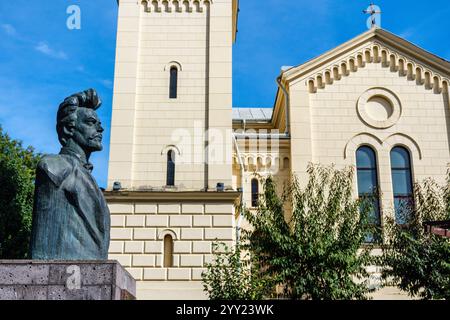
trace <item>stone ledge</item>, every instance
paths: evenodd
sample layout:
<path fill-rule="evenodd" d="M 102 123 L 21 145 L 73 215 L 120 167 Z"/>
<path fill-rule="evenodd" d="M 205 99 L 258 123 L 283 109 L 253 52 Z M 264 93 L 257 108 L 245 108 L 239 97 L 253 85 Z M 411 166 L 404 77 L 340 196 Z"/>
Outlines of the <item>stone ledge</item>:
<path fill-rule="evenodd" d="M 0 260 L 0 300 L 123 300 L 136 299 L 136 283 L 133 277 L 116 261 L 51 261 L 29 260 Z"/>

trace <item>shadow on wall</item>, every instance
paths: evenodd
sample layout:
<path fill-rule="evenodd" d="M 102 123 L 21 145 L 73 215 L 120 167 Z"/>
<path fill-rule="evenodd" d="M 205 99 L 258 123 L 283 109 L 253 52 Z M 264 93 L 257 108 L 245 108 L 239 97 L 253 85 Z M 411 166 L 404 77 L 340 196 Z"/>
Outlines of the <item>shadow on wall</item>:
<path fill-rule="evenodd" d="M 450 111 L 449 96 L 448 85 L 446 82 L 442 90 L 443 101 L 444 103 L 445 115 L 447 128 L 448 146 L 450 151 Z"/>

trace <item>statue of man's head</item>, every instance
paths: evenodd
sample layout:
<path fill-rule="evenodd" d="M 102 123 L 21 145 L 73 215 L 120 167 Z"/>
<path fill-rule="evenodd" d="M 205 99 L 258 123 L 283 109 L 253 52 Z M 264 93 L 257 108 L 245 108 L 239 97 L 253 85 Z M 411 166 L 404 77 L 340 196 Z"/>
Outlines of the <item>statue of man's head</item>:
<path fill-rule="evenodd" d="M 88 158 L 91 152 L 102 150 L 102 133 L 104 130 L 98 117 L 96 111 L 101 105 L 101 101 L 94 89 L 90 89 L 85 91 L 72 95 L 64 100 L 59 107 L 57 115 L 57 127 L 58 139 L 63 147 L 70 147 L 81 148 L 85 153 Z"/>

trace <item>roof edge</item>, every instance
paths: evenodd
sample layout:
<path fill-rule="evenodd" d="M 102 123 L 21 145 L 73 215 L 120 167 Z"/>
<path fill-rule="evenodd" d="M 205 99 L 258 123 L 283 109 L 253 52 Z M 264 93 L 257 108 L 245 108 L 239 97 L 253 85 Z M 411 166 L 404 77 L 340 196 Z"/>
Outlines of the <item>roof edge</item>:
<path fill-rule="evenodd" d="M 402 52 L 406 51 L 409 54 L 415 59 L 430 65 L 446 76 L 450 76 L 450 62 L 430 52 L 425 50 L 409 41 L 402 38 L 386 30 L 379 28 L 373 28 L 326 52 L 304 63 L 282 72 L 283 79 L 289 81 L 302 75 L 308 73 L 317 68 L 336 58 L 336 56 L 342 55 L 350 51 L 361 44 L 374 38 L 378 39 L 383 42 Z"/>

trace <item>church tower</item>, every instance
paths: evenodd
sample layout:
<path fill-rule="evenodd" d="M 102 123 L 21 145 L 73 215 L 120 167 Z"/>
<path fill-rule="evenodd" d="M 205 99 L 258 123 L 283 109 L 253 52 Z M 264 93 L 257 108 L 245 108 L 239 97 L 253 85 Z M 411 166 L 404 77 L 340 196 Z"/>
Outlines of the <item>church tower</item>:
<path fill-rule="evenodd" d="M 119 9 L 116 59 L 108 187 L 118 180 L 125 189 L 172 187 L 176 189 L 194 191 L 215 188 L 218 182 L 231 186 L 231 162 L 232 142 L 230 132 L 232 119 L 232 44 L 235 37 L 237 17 L 237 1 L 229 0 L 201 1 L 163 0 L 153 1 L 119 0 Z"/>
<path fill-rule="evenodd" d="M 232 45 L 235 39 L 238 7 L 238 0 L 119 0 L 117 40 L 108 182 L 108 189 L 105 194 L 112 214 L 112 224 L 110 257 L 119 260 L 138 281 L 138 298 L 151 298 L 155 288 L 167 298 L 175 298 L 169 289 L 201 292 L 200 275 L 204 264 L 211 259 L 211 244 L 213 240 L 234 241 L 234 203 L 239 196 L 238 192 L 231 190 L 232 177 Z M 193 280 L 197 282 L 193 287 L 185 284 Z M 165 285 L 172 280 L 179 284 Z"/>

